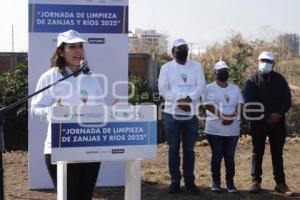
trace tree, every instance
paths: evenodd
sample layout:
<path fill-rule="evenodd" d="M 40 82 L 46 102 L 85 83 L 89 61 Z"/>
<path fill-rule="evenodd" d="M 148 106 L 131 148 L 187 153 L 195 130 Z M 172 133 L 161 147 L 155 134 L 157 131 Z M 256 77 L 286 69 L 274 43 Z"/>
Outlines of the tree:
<path fill-rule="evenodd" d="M 220 60 L 224 60 L 229 66 L 230 72 L 229 80 L 236 84 L 242 88 L 247 77 L 247 71 L 251 64 L 251 58 L 254 50 L 251 44 L 247 43 L 243 38 L 241 34 L 236 34 L 222 44 L 220 43 L 215 43 L 214 45 L 207 47 L 207 51 L 203 54 L 195 58 L 195 59 L 200 61 L 203 65 L 206 78 L 208 83 L 214 81 L 214 66 L 216 62 Z"/>
<path fill-rule="evenodd" d="M 250 64 L 250 59 L 253 54 L 253 47 L 249 44 L 243 41 L 241 36 L 237 35 L 231 39 L 232 48 L 231 59 L 228 60 L 228 64 L 230 67 L 230 78 L 229 80 L 236 84 L 241 88 L 243 88 L 245 81 L 247 77 L 247 69 L 249 68 Z"/>
<path fill-rule="evenodd" d="M 137 104 L 139 104 L 146 101 L 147 99 L 150 100 L 144 95 L 149 95 L 148 81 L 141 78 L 137 76 L 133 75 L 129 75 L 129 79 L 128 94 L 130 95 L 129 102 L 130 103 L 134 105 Z"/>
<path fill-rule="evenodd" d="M 18 65 L 15 71 L 7 72 L 1 75 L 0 76 L 0 107 L 8 106 L 9 105 L 17 101 L 28 95 L 28 67 L 25 65 Z M 22 105 L 17 111 L 17 116 L 19 115 L 23 115 L 27 114 L 27 103 L 26 105 Z"/>
<path fill-rule="evenodd" d="M 20 149 L 27 150 L 27 145 L 28 129 L 27 125 L 28 119 L 27 103 L 19 106 L 10 111 L 5 114 L 4 137 L 6 150 L 11 150 Z M 15 71 L 8 72 L 0 75 L 0 106 L 2 107 L 7 106 L 27 96 L 28 94 L 28 77 L 27 75 L 28 69 L 26 65 L 19 65 Z"/>

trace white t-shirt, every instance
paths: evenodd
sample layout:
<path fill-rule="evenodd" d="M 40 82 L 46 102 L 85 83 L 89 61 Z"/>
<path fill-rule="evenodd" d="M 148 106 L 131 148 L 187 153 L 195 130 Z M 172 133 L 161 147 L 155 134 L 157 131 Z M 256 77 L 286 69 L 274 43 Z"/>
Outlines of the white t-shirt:
<path fill-rule="evenodd" d="M 160 72 L 158 84 L 159 90 L 160 95 L 165 98 L 165 105 L 164 112 L 171 114 L 184 115 L 188 116 L 198 114 L 198 110 L 200 101 L 200 96 L 204 95 L 205 87 L 206 83 L 202 67 L 200 63 L 188 59 L 186 63 L 183 65 L 178 64 L 175 60 L 169 62 L 162 66 Z M 186 112 L 178 108 L 176 105 L 177 100 L 182 98 L 186 98 L 188 95 L 192 100 L 192 108 L 191 112 Z"/>
<path fill-rule="evenodd" d="M 59 83 L 47 90 L 33 97 L 31 104 L 31 113 L 33 117 L 38 118 L 44 121 L 48 122 L 48 113 L 49 107 L 56 105 L 59 99 L 61 105 L 100 105 L 104 105 L 103 100 L 101 97 L 102 93 L 102 89 L 95 75 L 91 74 L 87 75 L 81 73 L 76 77 L 73 76 Z M 63 77 L 59 71 L 58 67 L 53 67 L 41 75 L 37 84 L 36 91 L 41 89 L 50 84 L 55 82 Z M 51 154 L 51 125 L 52 124 L 48 123 L 47 135 L 44 148 L 44 154 Z M 70 67 L 66 67 L 67 72 L 71 73 Z"/>
<path fill-rule="evenodd" d="M 244 101 L 241 93 L 239 87 L 234 84 L 229 83 L 227 87 L 225 88 L 220 87 L 216 82 L 212 82 L 206 86 L 206 91 L 204 101 L 205 104 L 214 104 L 216 109 L 217 109 L 222 113 L 226 115 L 230 115 L 237 111 L 235 110 L 239 104 L 244 103 Z M 212 113 L 206 109 L 206 113 L 207 119 L 206 117 L 205 132 L 207 134 L 225 136 L 238 136 L 240 131 L 240 122 L 236 117 L 232 124 L 226 126 L 222 124 L 222 120 Z"/>

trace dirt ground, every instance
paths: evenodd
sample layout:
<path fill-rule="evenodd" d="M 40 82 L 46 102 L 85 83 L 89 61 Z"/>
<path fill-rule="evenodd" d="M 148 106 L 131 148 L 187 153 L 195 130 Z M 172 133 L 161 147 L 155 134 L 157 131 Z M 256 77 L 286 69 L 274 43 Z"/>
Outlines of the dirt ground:
<path fill-rule="evenodd" d="M 186 200 L 207 199 L 238 200 L 242 199 L 249 200 L 262 200 L 273 199 L 277 200 L 284 199 L 300 199 L 300 138 L 288 138 L 284 150 L 284 155 L 285 169 L 287 182 L 291 189 L 296 192 L 295 197 L 289 198 L 273 192 L 274 184 L 272 173 L 272 168 L 269 148 L 266 148 L 265 156 L 263 166 L 264 172 L 262 186 L 264 189 L 261 194 L 250 194 L 247 190 L 251 182 L 250 175 L 251 149 L 252 150 L 250 138 L 241 138 L 236 153 L 236 175 L 235 179 L 236 185 L 239 190 L 238 194 L 229 194 L 225 192 L 218 194 L 210 192 L 211 179 L 210 172 L 210 161 L 211 151 L 205 140 L 196 144 L 196 183 L 202 191 L 201 195 L 197 196 L 192 195 L 186 192 L 182 185 L 182 192 L 175 195 L 171 195 L 167 193 L 170 178 L 168 174 L 167 161 L 167 145 L 161 143 L 158 147 L 158 158 L 154 160 L 143 161 L 142 166 L 142 200 Z M 21 199 L 40 200 L 52 200 L 56 199 L 56 195 L 53 190 L 28 190 L 27 155 L 27 151 L 15 151 L 13 152 L 8 152 L 4 154 L 5 184 L 5 196 L 7 200 Z M 96 188 L 94 194 L 94 200 L 120 200 L 124 199 L 124 187 L 116 187 L 114 188 Z M 224 173 L 222 173 L 222 180 L 224 180 Z M 225 172 L 223 167 L 222 172 Z"/>

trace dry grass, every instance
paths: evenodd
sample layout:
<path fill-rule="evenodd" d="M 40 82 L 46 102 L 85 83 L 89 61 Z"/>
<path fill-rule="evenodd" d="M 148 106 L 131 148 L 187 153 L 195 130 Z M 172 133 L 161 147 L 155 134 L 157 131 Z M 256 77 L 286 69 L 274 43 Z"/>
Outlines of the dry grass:
<path fill-rule="evenodd" d="M 238 200 L 242 199 L 249 200 L 275 199 L 276 200 L 288 198 L 273 192 L 274 183 L 272 175 L 272 169 L 269 148 L 266 148 L 265 157 L 263 165 L 264 172 L 262 185 L 264 189 L 263 193 L 258 195 L 248 194 L 247 189 L 251 181 L 250 177 L 251 145 L 251 140 L 248 136 L 240 139 L 236 154 L 236 185 L 240 191 L 238 194 L 230 194 L 226 193 L 216 194 L 210 192 L 211 179 L 210 174 L 210 159 L 211 153 L 206 141 L 198 142 L 196 146 L 196 183 L 202 191 L 201 196 L 194 196 L 184 191 L 176 195 L 169 195 L 167 191 L 170 180 L 168 172 L 167 161 L 167 145 L 163 144 L 158 145 L 158 158 L 154 160 L 143 161 L 142 166 L 142 200 L 192 200 L 207 199 Z M 27 185 L 27 152 L 18 151 L 16 152 L 4 153 L 5 181 L 6 200 L 24 199 L 39 200 L 52 200 L 56 199 L 56 194 L 51 190 L 39 190 L 29 191 Z M 300 199 L 300 178 L 300 138 L 288 138 L 286 143 L 284 156 L 287 181 L 292 190 L 298 193 L 295 199 Z M 97 188 L 94 193 L 94 200 L 120 200 L 124 199 L 124 187 L 117 187 L 115 188 Z"/>

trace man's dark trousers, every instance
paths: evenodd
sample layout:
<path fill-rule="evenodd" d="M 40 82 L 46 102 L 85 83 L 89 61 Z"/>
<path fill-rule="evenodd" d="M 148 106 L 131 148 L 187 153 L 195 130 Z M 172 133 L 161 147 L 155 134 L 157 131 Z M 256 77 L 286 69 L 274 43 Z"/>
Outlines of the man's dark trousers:
<path fill-rule="evenodd" d="M 261 182 L 262 178 L 261 179 L 262 171 L 262 164 L 265 147 L 266 138 L 268 137 L 269 139 L 270 148 L 272 159 L 273 171 L 273 175 L 276 182 L 278 184 L 282 183 L 285 184 L 285 178 L 283 162 L 283 149 L 285 141 L 286 135 L 287 135 L 286 126 L 284 121 L 279 122 L 278 124 L 272 125 L 268 125 L 263 121 L 252 122 L 251 125 L 252 141 L 253 145 L 252 164 L 252 169 L 251 173 L 253 181 Z"/>

